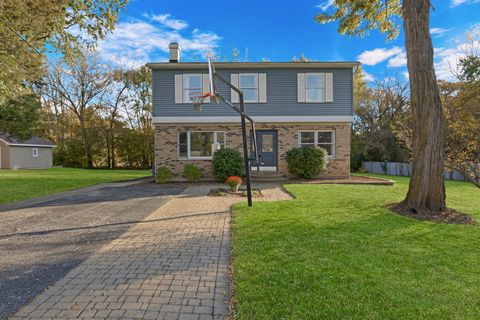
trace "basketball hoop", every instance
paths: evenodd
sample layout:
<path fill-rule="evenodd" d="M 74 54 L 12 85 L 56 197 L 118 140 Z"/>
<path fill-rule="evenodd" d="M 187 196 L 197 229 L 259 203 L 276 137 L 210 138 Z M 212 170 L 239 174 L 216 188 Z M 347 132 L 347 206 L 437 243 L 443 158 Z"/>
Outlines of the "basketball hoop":
<path fill-rule="evenodd" d="M 192 101 L 194 108 L 195 111 L 200 112 L 201 110 L 201 108 L 207 98 L 215 96 L 209 92 L 191 92 L 189 96 L 191 101 Z"/>

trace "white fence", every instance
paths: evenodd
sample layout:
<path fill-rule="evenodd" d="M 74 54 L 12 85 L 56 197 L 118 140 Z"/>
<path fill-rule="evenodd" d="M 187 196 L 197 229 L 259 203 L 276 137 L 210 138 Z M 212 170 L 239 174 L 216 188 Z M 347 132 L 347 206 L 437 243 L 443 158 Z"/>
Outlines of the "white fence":
<path fill-rule="evenodd" d="M 395 176 L 411 176 L 411 166 L 409 163 L 391 162 L 363 162 L 362 166 L 367 169 L 369 173 L 379 174 L 383 174 Z M 444 175 L 445 179 L 448 180 L 466 181 L 465 177 L 460 173 L 456 171 L 445 170 Z"/>

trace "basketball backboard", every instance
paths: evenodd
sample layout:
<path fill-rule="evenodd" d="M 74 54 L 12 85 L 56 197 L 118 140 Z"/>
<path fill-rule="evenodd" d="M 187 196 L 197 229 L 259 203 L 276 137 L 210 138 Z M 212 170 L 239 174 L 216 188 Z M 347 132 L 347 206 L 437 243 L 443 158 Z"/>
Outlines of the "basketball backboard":
<path fill-rule="evenodd" d="M 215 68 L 213 62 L 210 60 L 212 59 L 208 59 L 209 83 L 210 89 L 209 91 L 211 95 L 211 97 L 210 97 L 212 102 L 218 103 L 217 91 L 215 77 Z"/>

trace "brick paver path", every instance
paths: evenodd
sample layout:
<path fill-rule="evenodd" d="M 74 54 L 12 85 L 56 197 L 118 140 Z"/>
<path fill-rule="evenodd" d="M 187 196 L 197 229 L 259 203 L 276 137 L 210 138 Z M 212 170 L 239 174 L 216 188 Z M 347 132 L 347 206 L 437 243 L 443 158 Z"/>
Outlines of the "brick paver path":
<path fill-rule="evenodd" d="M 213 186 L 199 185 L 188 188 L 179 196 L 170 200 L 146 219 L 112 242 L 101 249 L 57 283 L 20 310 L 12 319 L 73 319 L 224 319 L 229 315 L 230 293 L 230 208 L 234 202 L 245 200 L 238 198 L 214 198 L 204 196 Z M 263 191 L 267 200 L 287 199 L 290 197 L 278 187 L 270 187 Z"/>

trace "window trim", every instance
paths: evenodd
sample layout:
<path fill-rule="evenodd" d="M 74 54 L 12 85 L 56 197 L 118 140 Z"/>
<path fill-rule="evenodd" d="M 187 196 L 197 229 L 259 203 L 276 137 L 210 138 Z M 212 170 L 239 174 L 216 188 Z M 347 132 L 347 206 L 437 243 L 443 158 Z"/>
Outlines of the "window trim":
<path fill-rule="evenodd" d="M 318 138 L 318 133 L 325 132 L 331 132 L 332 134 L 332 141 L 330 144 L 332 147 L 332 154 L 327 156 L 330 159 L 334 159 L 336 156 L 336 141 L 335 130 L 299 130 L 297 134 L 297 139 L 298 147 L 302 147 L 301 138 L 301 133 L 304 132 L 314 132 L 314 145 L 315 147 L 319 147 Z M 320 143 L 323 144 L 328 144 L 326 143 Z"/>
<path fill-rule="evenodd" d="M 243 89 L 255 89 L 257 94 L 256 95 L 256 100 L 244 100 L 245 103 L 259 103 L 259 97 L 260 91 L 259 86 L 259 73 L 238 73 L 238 85 L 239 89 L 243 92 Z M 241 77 L 244 76 L 254 76 L 256 79 L 256 86 L 255 88 L 251 87 L 242 88 L 241 85 Z"/>
<path fill-rule="evenodd" d="M 190 104 L 193 102 L 189 101 L 186 101 L 185 98 L 185 91 L 187 90 L 191 90 L 191 88 L 186 88 L 185 85 L 185 78 L 187 77 L 194 76 L 198 76 L 200 79 L 200 85 L 199 92 L 202 92 L 203 90 L 203 74 L 201 73 L 184 73 L 186 74 L 182 74 L 182 103 L 186 104 Z"/>
<path fill-rule="evenodd" d="M 304 88 L 305 92 L 305 103 L 326 103 L 326 80 L 325 73 L 323 72 L 307 72 L 309 73 L 305 73 L 305 84 Z M 310 89 L 322 89 L 322 87 L 314 88 L 308 88 L 307 84 L 308 82 L 307 80 L 308 76 L 318 76 L 322 78 L 323 78 L 323 93 L 320 98 L 321 99 L 317 100 L 308 99 L 307 90 Z"/>
<path fill-rule="evenodd" d="M 212 133 L 213 131 L 214 137 L 214 143 L 218 143 L 218 133 L 223 133 L 224 135 L 224 142 L 223 144 L 226 149 L 227 145 L 227 131 L 218 130 L 210 131 L 204 130 L 206 131 L 196 130 L 179 130 L 177 133 L 177 159 L 180 160 L 212 160 L 214 155 L 210 156 L 201 156 L 199 157 L 190 155 L 191 139 L 191 133 L 199 133 L 197 132 L 206 133 Z M 185 157 L 180 155 L 180 134 L 184 132 L 188 133 L 187 134 L 187 156 Z"/>
<path fill-rule="evenodd" d="M 39 156 L 39 152 L 38 148 L 32 148 L 32 157 L 37 158 Z"/>

